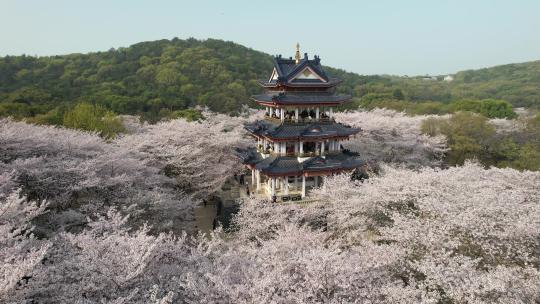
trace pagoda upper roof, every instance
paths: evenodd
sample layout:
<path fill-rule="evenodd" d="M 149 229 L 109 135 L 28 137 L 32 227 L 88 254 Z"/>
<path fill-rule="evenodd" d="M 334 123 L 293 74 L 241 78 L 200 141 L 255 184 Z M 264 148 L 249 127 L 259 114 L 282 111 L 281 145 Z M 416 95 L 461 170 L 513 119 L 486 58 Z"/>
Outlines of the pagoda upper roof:
<path fill-rule="evenodd" d="M 251 124 L 247 124 L 245 127 L 246 130 L 254 135 L 265 137 L 274 140 L 286 140 L 297 139 L 306 140 L 313 139 L 340 138 L 352 136 L 362 130 L 358 128 L 354 128 L 338 123 L 320 123 L 316 122 L 310 123 L 299 123 L 275 125 L 275 124 L 263 120 L 261 121 L 257 121 Z"/>
<path fill-rule="evenodd" d="M 252 99 L 260 103 L 290 105 L 338 105 L 351 99 L 351 95 L 337 95 L 330 92 L 281 92 L 273 94 L 271 91 L 265 94 L 253 95 Z"/>
<path fill-rule="evenodd" d="M 318 156 L 310 158 L 302 162 L 297 157 L 287 156 L 280 156 L 274 155 L 263 159 L 259 155 L 244 162 L 248 163 L 256 169 L 269 176 L 282 176 L 315 173 L 322 173 L 320 172 L 331 173 L 346 170 L 351 170 L 365 165 L 365 162 L 361 158 L 343 153 L 336 154 L 329 154 L 324 157 Z"/>
<path fill-rule="evenodd" d="M 315 55 L 313 59 L 309 59 L 307 53 L 305 53 L 303 58 L 297 60 L 292 58 L 283 58 L 279 55 L 273 58 L 274 68 L 270 77 L 267 81 L 259 81 L 260 84 L 268 87 L 280 85 L 291 86 L 309 86 L 307 87 L 320 86 L 327 87 L 337 85 L 340 81 L 339 79 L 335 78 L 330 79 L 324 71 L 320 62 L 320 58 Z"/>

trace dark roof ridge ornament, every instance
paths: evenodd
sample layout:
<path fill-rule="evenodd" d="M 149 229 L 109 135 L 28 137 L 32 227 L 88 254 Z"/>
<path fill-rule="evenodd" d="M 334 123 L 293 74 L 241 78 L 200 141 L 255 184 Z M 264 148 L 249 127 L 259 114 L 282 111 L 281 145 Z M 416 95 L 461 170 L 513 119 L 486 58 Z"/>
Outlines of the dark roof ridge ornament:
<path fill-rule="evenodd" d="M 298 42 L 297 42 L 296 46 L 295 61 L 296 64 L 299 64 L 300 60 L 300 46 Z"/>

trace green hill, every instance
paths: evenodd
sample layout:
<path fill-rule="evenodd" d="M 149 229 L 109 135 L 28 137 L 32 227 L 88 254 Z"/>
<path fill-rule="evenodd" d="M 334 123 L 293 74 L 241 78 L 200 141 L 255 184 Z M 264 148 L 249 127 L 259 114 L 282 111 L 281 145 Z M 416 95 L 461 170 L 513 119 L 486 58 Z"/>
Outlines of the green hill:
<path fill-rule="evenodd" d="M 0 116 L 38 117 L 47 123 L 59 123 L 66 111 L 81 103 L 90 103 L 120 114 L 139 114 L 151 121 L 178 111 L 199 105 L 206 106 L 215 111 L 233 113 L 238 111 L 242 105 L 255 106 L 249 99 L 250 95 L 260 91 L 255 79 L 267 77 L 272 67 L 271 56 L 231 42 L 212 39 L 202 41 L 194 39 L 174 39 L 138 43 L 131 46 L 102 52 L 44 57 L 16 56 L 0 57 Z M 431 101 L 446 103 L 462 98 L 494 98 L 505 99 L 517 106 L 540 106 L 540 62 L 532 62 L 457 73 L 454 82 L 444 82 L 440 76 L 437 80 L 389 76 L 364 76 L 327 67 L 327 73 L 344 79 L 339 91 L 353 94 L 359 100 L 384 99 L 404 101 L 412 103 Z"/>
<path fill-rule="evenodd" d="M 452 93 L 456 96 L 462 96 L 476 98 L 494 98 L 506 100 L 516 106 L 522 106 L 529 107 L 533 106 L 540 107 L 540 61 L 533 61 L 525 63 L 510 64 L 476 70 L 469 70 L 456 73 L 455 79 L 452 83 Z"/>
<path fill-rule="evenodd" d="M 243 104 L 249 103 L 248 96 L 258 90 L 255 79 L 268 73 L 272 65 L 270 56 L 247 48 L 234 43 L 210 39 L 205 41 L 173 39 L 139 43 L 126 48 L 113 49 L 103 52 L 45 57 L 13 56 L 0 58 L 0 100 L 5 103 L 19 104 L 21 108 L 28 106 L 29 115 L 48 110 L 57 105 L 68 106 L 73 103 L 84 102 L 100 104 L 118 113 L 132 114 L 141 112 L 158 114 L 161 109 L 178 110 L 200 105 L 208 106 L 214 110 L 225 112 L 235 111 Z"/>

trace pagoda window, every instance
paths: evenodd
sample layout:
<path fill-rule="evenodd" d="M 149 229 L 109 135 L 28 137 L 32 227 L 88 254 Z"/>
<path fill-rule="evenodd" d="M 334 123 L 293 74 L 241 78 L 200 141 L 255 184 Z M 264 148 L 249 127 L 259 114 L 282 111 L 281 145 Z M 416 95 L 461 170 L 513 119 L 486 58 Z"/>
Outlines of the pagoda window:
<path fill-rule="evenodd" d="M 285 119 L 287 120 L 291 120 L 296 117 L 296 115 L 295 111 L 286 111 L 285 115 Z"/>
<path fill-rule="evenodd" d="M 316 153 L 317 148 L 317 144 L 314 142 L 305 142 L 303 146 L 303 153 Z"/>
<path fill-rule="evenodd" d="M 307 109 L 305 109 L 300 113 L 300 117 L 303 119 L 307 119 L 305 118 L 309 117 L 309 111 L 308 113 Z"/>
<path fill-rule="evenodd" d="M 326 111 L 324 109 L 321 113 L 321 117 L 320 115 L 321 120 L 328 120 L 330 118 Z"/>
<path fill-rule="evenodd" d="M 296 153 L 296 143 L 292 142 L 287 142 L 286 145 L 285 152 L 287 155 L 291 155 L 295 153 Z"/>

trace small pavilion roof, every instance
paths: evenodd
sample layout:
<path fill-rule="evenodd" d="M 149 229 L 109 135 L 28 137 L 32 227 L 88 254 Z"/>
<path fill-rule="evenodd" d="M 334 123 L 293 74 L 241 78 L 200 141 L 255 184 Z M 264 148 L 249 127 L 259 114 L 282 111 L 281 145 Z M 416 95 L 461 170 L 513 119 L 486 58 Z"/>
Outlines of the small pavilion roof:
<path fill-rule="evenodd" d="M 281 55 L 274 57 L 274 66 L 276 70 L 278 75 L 278 79 L 282 82 L 291 82 L 295 76 L 306 68 L 309 68 L 324 80 L 319 80 L 319 82 L 325 82 L 329 80 L 320 63 L 320 59 L 317 55 L 311 61 L 308 57 L 306 52 L 303 57 L 297 64 L 295 59 L 289 58 L 290 59 L 282 58 Z"/>
<path fill-rule="evenodd" d="M 348 137 L 362 131 L 358 128 L 354 128 L 338 123 L 300 123 L 276 125 L 266 121 L 258 121 L 254 123 L 245 125 L 245 129 L 253 135 L 269 138 L 273 140 L 290 140 L 321 139 L 325 138 Z"/>

